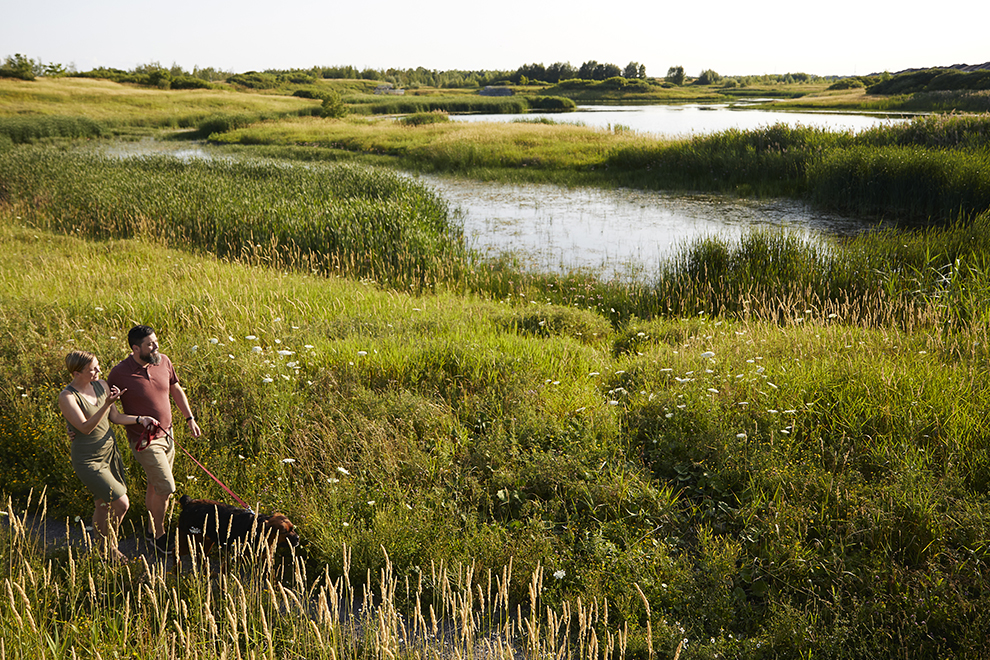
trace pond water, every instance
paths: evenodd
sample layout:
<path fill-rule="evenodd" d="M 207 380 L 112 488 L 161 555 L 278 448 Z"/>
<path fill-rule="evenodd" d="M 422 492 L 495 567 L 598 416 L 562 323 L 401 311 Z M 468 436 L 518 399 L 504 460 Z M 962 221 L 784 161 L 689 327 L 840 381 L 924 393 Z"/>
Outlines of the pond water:
<path fill-rule="evenodd" d="M 560 123 L 572 123 L 611 130 L 620 127 L 643 133 L 676 137 L 706 134 L 733 128 L 744 130 L 754 129 L 778 123 L 819 127 L 834 131 L 858 131 L 880 125 L 910 120 L 910 115 L 903 114 L 819 112 L 815 111 L 773 111 L 749 108 L 744 104 L 688 104 L 684 105 L 644 105 L 622 106 L 617 105 L 579 106 L 577 111 L 566 113 L 529 113 L 524 116 L 499 114 L 452 115 L 451 120 L 473 122 L 481 121 L 506 122 L 547 118 Z"/>
<path fill-rule="evenodd" d="M 509 251 L 534 270 L 555 271 L 576 268 L 591 269 L 610 279 L 648 278 L 656 272 L 659 263 L 696 238 L 715 235 L 734 240 L 750 229 L 763 228 L 795 233 L 812 242 L 827 236 L 850 235 L 866 228 L 862 220 L 817 211 L 805 204 L 791 200 L 756 201 L 713 194 L 689 194 L 624 190 L 567 189 L 546 185 L 501 185 L 436 177 L 422 178 L 458 209 L 471 246 L 485 254 L 493 255 Z M 526 120 L 544 118 L 611 130 L 620 127 L 643 133 L 675 137 L 707 134 L 733 128 L 749 130 L 779 123 L 819 127 L 827 130 L 856 132 L 880 125 L 909 121 L 910 115 L 862 114 L 827 112 L 776 112 L 737 105 L 688 105 L 580 106 L 575 113 L 529 113 Z M 451 117 L 457 121 L 519 121 L 519 115 L 463 115 Z"/>
<path fill-rule="evenodd" d="M 732 239 L 753 228 L 768 228 L 794 233 L 812 242 L 829 236 L 853 234 L 866 228 L 861 220 L 819 212 L 802 203 L 791 200 L 750 200 L 721 195 L 557 187 L 550 185 L 511 185 L 463 180 L 447 177 L 413 175 L 449 201 L 463 227 L 469 246 L 489 256 L 510 252 L 528 268 L 543 271 L 590 269 L 606 278 L 647 279 L 655 273 L 661 261 L 674 255 L 680 247 L 698 237 L 714 235 Z M 753 128 L 781 121 L 826 127 L 831 130 L 860 130 L 880 123 L 906 120 L 876 115 L 816 113 L 784 113 L 734 109 L 724 106 L 601 106 L 563 115 L 549 115 L 556 120 L 574 120 L 590 125 L 606 127 L 620 124 L 638 131 L 685 134 L 710 132 L 730 127 Z M 211 158 L 217 153 L 207 146 L 146 141 L 121 144 L 109 151 L 123 156 L 147 153 L 170 153 L 180 158 Z M 455 118 L 464 121 L 513 121 L 519 116 L 475 116 Z"/>
<path fill-rule="evenodd" d="M 537 271 L 561 272 L 572 269 L 589 269 L 608 279 L 650 279 L 662 260 L 672 257 L 681 246 L 699 237 L 717 235 L 731 240 L 754 228 L 788 232 L 814 242 L 825 236 L 851 235 L 865 229 L 862 220 L 819 212 L 794 200 L 748 200 L 713 194 L 687 194 L 630 190 L 570 189 L 547 185 L 496 184 L 422 175 L 419 179 L 442 195 L 457 211 L 470 247 L 490 257 L 509 252 L 516 256 L 525 267 Z"/>

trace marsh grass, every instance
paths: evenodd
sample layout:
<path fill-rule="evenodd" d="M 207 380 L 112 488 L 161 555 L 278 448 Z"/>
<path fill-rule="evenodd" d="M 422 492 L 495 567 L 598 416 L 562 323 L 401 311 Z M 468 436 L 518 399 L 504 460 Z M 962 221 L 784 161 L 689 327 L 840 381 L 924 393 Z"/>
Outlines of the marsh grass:
<path fill-rule="evenodd" d="M 565 124 L 550 124 L 527 122 L 496 124 L 468 122 L 450 122 L 417 126 L 352 117 L 343 121 L 329 122 L 302 119 L 240 129 L 218 137 L 216 141 L 223 144 L 268 145 L 298 145 L 396 157 L 411 168 L 428 171 L 457 172 L 487 178 L 514 171 L 538 177 L 590 176 L 601 163 L 606 154 L 618 144 L 633 144 L 639 139 L 629 134 L 618 134 Z"/>
<path fill-rule="evenodd" d="M 355 118 L 345 122 L 292 121 L 244 128 L 216 137 L 223 144 L 310 146 L 395 157 L 401 165 L 418 170 L 449 172 L 485 179 L 552 181 L 565 184 L 618 185 L 649 189 L 668 188 L 727 191 L 747 195 L 801 196 L 820 206 L 905 222 L 951 223 L 960 213 L 971 214 L 990 209 L 990 193 L 986 185 L 988 119 L 985 115 L 919 118 L 906 125 L 878 127 L 857 135 L 779 124 L 748 131 L 734 129 L 684 140 L 665 140 L 624 130 L 604 131 L 575 126 L 521 122 L 498 124 L 452 122 L 416 128 Z"/>
<path fill-rule="evenodd" d="M 9 500 L 0 531 L 0 560 L 7 567 L 0 607 L 0 645 L 5 658 L 112 657 L 124 649 L 134 658 L 271 658 L 278 657 L 352 659 L 413 656 L 423 658 L 548 656 L 589 660 L 622 657 L 644 641 L 612 618 L 608 601 L 569 601 L 555 606 L 544 603 L 545 581 L 555 580 L 539 565 L 528 578 L 516 576 L 511 563 L 498 572 L 475 573 L 475 566 L 434 562 L 411 575 L 399 576 L 388 558 L 379 572 L 367 572 L 351 582 L 351 549 L 342 547 L 342 573 L 334 576 L 328 569 L 311 576 L 301 557 L 277 555 L 265 546 L 239 545 L 228 552 L 219 571 L 218 559 L 193 555 L 178 568 L 140 556 L 126 565 L 103 561 L 101 548 L 86 536 L 81 544 L 44 548 L 27 513 L 18 516 Z M 683 647 L 680 628 L 653 617 L 642 591 L 636 586 L 645 610 L 649 655 L 653 655 L 655 636 L 664 652 Z M 514 604 L 509 597 L 512 581 L 520 581 L 527 594 L 526 603 Z"/>
<path fill-rule="evenodd" d="M 40 228 L 64 231 L 94 238 L 150 236 L 165 244 L 179 244 L 227 258 L 243 259 L 286 267 L 415 284 L 440 277 L 436 269 L 445 269 L 462 258 L 458 230 L 449 223 L 445 202 L 418 185 L 386 171 L 344 166 L 296 166 L 273 163 L 181 161 L 167 157 L 126 159 L 62 152 L 56 149 L 21 149 L 0 155 L 3 186 L 0 196 L 22 209 L 26 219 Z"/>
<path fill-rule="evenodd" d="M 960 213 L 978 213 L 990 208 L 990 200 L 985 173 L 987 166 L 987 138 L 990 115 L 918 118 L 906 125 L 877 127 L 859 134 L 837 133 L 815 128 L 777 125 L 751 131 L 730 130 L 668 144 L 641 144 L 617 150 L 609 156 L 609 165 L 621 171 L 620 180 L 639 187 L 673 186 L 775 195 L 803 196 L 822 206 L 905 221 L 953 222 Z"/>
<path fill-rule="evenodd" d="M 727 248 L 725 270 L 767 274 L 724 313 L 688 308 L 636 318 L 630 291 L 567 277 L 525 280 L 503 270 L 498 295 L 459 294 L 457 285 L 417 296 L 363 282 L 253 263 L 230 263 L 140 239 L 83 240 L 25 225 L 18 207 L 4 206 L 0 255 L 0 422 L 4 435 L 0 487 L 20 508 L 47 483 L 49 515 L 88 515 L 90 506 L 67 467 L 64 427 L 52 403 L 64 382 L 59 361 L 72 348 L 85 347 L 109 365 L 127 354 L 121 336 L 134 321 L 155 326 L 207 433 L 177 440 L 249 501 L 290 514 L 307 542 L 277 583 L 229 581 L 223 590 L 185 574 L 138 588 L 90 554 L 95 591 L 80 565 L 18 546 L 2 561 L 10 592 L 0 600 L 2 626 L 24 625 L 4 636 L 7 655 L 50 648 L 119 648 L 134 634 L 139 655 L 215 652 L 364 657 L 383 649 L 406 654 L 417 611 L 433 636 L 420 654 L 466 652 L 469 644 L 566 657 L 762 657 L 897 657 L 904 647 L 922 656 L 980 657 L 986 635 L 986 488 L 990 481 L 982 419 L 990 400 L 987 309 L 982 265 L 970 258 L 982 229 L 865 237 L 861 248 L 890 290 L 816 306 L 772 284 L 819 267 L 798 245 L 766 238 Z M 376 595 L 369 623 L 353 634 L 319 619 L 321 589 L 347 582 Z M 222 498 L 219 489 L 180 454 L 175 468 L 183 493 Z M 36 580 L 66 580 L 32 592 L 27 563 Z M 511 642 L 487 636 L 510 621 Z M 141 491 L 140 469 L 131 464 L 132 490 Z M 900 295 L 916 305 L 908 323 Z M 143 518 L 137 502 L 127 520 Z M 500 580 L 511 563 L 513 580 Z"/>

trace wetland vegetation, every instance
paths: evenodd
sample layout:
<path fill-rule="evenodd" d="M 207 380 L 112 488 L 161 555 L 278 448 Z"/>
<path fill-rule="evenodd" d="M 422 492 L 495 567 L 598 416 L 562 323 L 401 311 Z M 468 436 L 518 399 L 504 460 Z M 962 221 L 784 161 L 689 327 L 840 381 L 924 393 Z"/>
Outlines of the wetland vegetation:
<path fill-rule="evenodd" d="M 0 492 L 8 499 L 0 539 L 5 594 L 0 599 L 0 633 L 6 658 L 112 656 L 124 647 L 137 657 L 281 657 L 356 659 L 479 653 L 600 659 L 982 657 L 990 627 L 987 581 L 990 465 L 984 419 L 990 399 L 990 284 L 986 117 L 935 117 L 855 136 L 775 128 L 679 142 L 550 123 L 456 128 L 452 123 L 317 119 L 317 99 L 211 90 L 151 91 L 68 79 L 82 94 L 78 105 L 52 81 L 0 81 L 4 96 L 36 108 L 0 119 L 0 426 Z M 248 501 L 289 513 L 306 540 L 298 555 L 215 578 L 138 563 L 120 567 L 103 563 L 96 552 L 46 548 L 23 529 L 25 509 L 72 518 L 90 507 L 66 459 L 67 439 L 55 405 L 64 353 L 82 347 L 109 363 L 126 353 L 120 337 L 134 321 L 151 324 L 178 368 L 206 434 L 177 440 Z M 604 282 L 592 273 L 536 274 L 471 255 L 442 199 L 382 166 L 396 164 L 486 177 L 500 171 L 567 183 L 707 186 L 749 194 L 850 195 L 840 203 L 926 224 L 822 245 L 761 231 L 731 243 L 713 237 L 687 246 L 649 283 Z M 213 133 L 241 156 L 230 161 L 99 157 L 84 144 L 105 135 L 182 127 L 190 136 L 227 96 L 268 120 Z M 175 468 L 184 493 L 220 497 L 214 484 L 181 455 Z M 37 82 L 63 100 L 55 113 L 26 87 Z M 135 502 L 128 521 L 136 527 L 144 509 Z M 138 491 L 141 471 L 130 465 L 131 488 Z"/>

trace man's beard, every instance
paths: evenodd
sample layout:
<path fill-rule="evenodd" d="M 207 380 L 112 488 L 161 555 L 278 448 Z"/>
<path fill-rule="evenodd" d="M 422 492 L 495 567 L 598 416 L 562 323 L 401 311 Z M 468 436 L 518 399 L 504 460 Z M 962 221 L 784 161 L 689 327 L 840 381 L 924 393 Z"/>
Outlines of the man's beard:
<path fill-rule="evenodd" d="M 142 361 L 148 364 L 153 365 L 158 365 L 161 360 L 161 354 L 157 351 L 150 352 L 146 354 L 145 353 L 141 353 L 140 357 Z"/>

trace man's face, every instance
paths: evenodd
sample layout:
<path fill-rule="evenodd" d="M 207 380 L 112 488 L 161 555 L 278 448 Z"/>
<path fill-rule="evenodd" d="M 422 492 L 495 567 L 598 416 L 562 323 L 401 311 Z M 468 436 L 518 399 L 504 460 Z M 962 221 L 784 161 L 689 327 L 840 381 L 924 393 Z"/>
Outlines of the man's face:
<path fill-rule="evenodd" d="M 156 365 L 160 363 L 161 357 L 158 351 L 159 347 L 156 334 L 152 333 L 144 338 L 141 343 L 137 348 L 136 357 L 144 364 Z"/>

